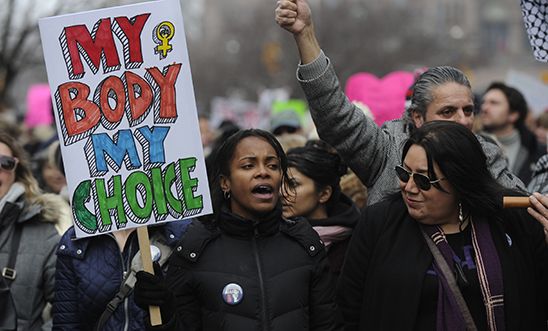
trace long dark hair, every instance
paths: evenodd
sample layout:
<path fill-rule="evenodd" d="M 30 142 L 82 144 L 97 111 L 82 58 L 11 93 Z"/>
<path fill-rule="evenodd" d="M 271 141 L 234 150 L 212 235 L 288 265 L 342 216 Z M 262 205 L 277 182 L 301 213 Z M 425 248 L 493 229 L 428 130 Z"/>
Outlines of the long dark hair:
<path fill-rule="evenodd" d="M 237 146 L 240 141 L 248 137 L 257 137 L 263 139 L 273 147 L 280 162 L 280 167 L 282 175 L 282 189 L 281 195 L 286 197 L 287 193 L 286 185 L 288 176 L 287 173 L 287 159 L 282 147 L 274 136 L 270 132 L 259 129 L 248 129 L 238 131 L 230 136 L 215 152 L 214 159 L 209 172 L 211 174 L 209 178 L 210 184 L 210 189 L 214 213 L 218 214 L 224 201 L 223 191 L 220 184 L 221 176 L 230 177 L 230 164 Z"/>
<path fill-rule="evenodd" d="M 428 176 L 433 180 L 437 179 L 434 170 L 434 162 L 438 165 L 440 170 L 453 187 L 466 215 L 491 216 L 502 208 L 502 194 L 519 195 L 523 193 L 505 188 L 494 179 L 487 167 L 487 159 L 479 142 L 473 133 L 467 128 L 460 124 L 450 121 L 432 121 L 425 124 L 413 131 L 403 148 L 402 163 L 412 145 L 421 146 L 426 151 L 428 166 Z M 437 189 L 441 189 L 440 185 L 433 184 Z"/>
<path fill-rule="evenodd" d="M 300 172 L 314 181 L 315 188 L 317 192 L 321 191 L 324 187 L 329 186 L 332 188 L 332 194 L 330 198 L 326 203 L 326 209 L 329 214 L 339 200 L 341 192 L 340 182 L 341 176 L 347 173 L 347 167 L 342 161 L 339 155 L 328 146 L 325 142 L 318 140 L 311 140 L 303 147 L 299 147 L 291 149 L 287 152 L 288 167 L 294 167 Z"/>

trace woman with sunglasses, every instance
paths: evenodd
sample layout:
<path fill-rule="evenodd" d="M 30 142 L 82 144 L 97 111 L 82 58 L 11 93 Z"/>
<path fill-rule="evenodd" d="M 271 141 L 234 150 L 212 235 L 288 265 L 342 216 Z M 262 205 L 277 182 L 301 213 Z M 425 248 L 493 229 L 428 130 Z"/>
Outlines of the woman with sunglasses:
<path fill-rule="evenodd" d="M 13 138 L 0 132 L 0 257 L 1 283 L 8 285 L 16 315 L 17 330 L 41 330 L 51 328 L 50 321 L 43 321 L 43 313 L 47 303 L 51 303 L 54 295 L 55 250 L 61 234 L 70 225 L 70 208 L 62 198 L 53 194 L 41 194 L 36 180 L 31 173 L 30 166 L 22 148 Z M 7 317 L 10 302 L 0 302 L 0 321 Z M 0 325 L 1 330 L 12 330 L 9 326 Z M 3 295 L 0 300 L 7 300 Z"/>
<path fill-rule="evenodd" d="M 284 218 L 304 217 L 319 235 L 326 248 L 330 269 L 335 277 L 339 275 L 354 226 L 356 225 L 360 216 L 360 212 L 351 199 L 341 192 L 340 181 L 341 177 L 347 173 L 347 167 L 342 162 L 340 157 L 332 148 L 322 141 L 316 140 L 311 140 L 305 146 L 291 149 L 287 152 L 290 195 L 283 203 L 283 214 Z"/>
<path fill-rule="evenodd" d="M 338 302 L 349 330 L 546 330 L 548 291 L 548 251 L 542 227 L 523 209 L 502 209 L 502 194 L 517 194 L 502 187 L 490 174 L 486 166 L 486 158 L 477 139 L 467 128 L 459 124 L 446 121 L 433 121 L 415 130 L 405 144 L 400 164 L 393 173 L 399 180 L 400 191 L 382 202 L 367 208 L 353 235 L 340 279 L 338 291 Z"/>
<path fill-rule="evenodd" d="M 283 219 L 280 193 L 286 195 L 281 183 L 287 183 L 287 161 L 281 145 L 271 133 L 261 130 L 250 129 L 237 132 L 228 138 L 214 154 L 211 191 L 214 213 L 211 220 L 204 222 L 193 222 L 181 240 L 180 245 L 169 261 L 166 279 L 143 272 L 137 273 L 137 282 L 135 288 L 135 301 L 144 308 L 150 305 L 160 306 L 164 325 L 154 327 L 147 325 L 149 330 L 224 330 L 228 331 L 267 330 L 273 331 L 338 330 L 335 320 L 336 308 L 334 301 L 334 291 L 324 248 L 316 232 L 305 222 L 287 221 Z"/>

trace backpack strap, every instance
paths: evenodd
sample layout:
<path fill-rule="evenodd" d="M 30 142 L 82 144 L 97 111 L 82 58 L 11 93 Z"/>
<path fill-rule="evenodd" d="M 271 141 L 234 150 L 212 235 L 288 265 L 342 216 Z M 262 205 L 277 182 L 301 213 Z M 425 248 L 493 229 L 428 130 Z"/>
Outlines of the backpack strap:
<path fill-rule="evenodd" d="M 16 261 L 18 253 L 22 231 L 22 225 L 15 223 L 14 227 L 14 231 L 12 235 L 11 246 L 7 265 L 3 268 L 1 274 L 4 279 L 7 286 L 9 287 L 12 282 L 14 281 L 17 275 L 15 268 Z"/>
<path fill-rule="evenodd" d="M 105 310 L 101 315 L 97 323 L 95 330 L 100 331 L 112 315 L 117 308 L 132 291 L 136 282 L 136 272 L 143 270 L 140 251 L 132 258 L 131 268 L 121 285 L 120 289 L 107 305 Z M 156 246 L 160 251 L 160 255 L 157 261 L 163 267 L 172 253 L 172 249 L 169 247 L 160 233 L 156 233 L 151 238 L 151 246 Z"/>

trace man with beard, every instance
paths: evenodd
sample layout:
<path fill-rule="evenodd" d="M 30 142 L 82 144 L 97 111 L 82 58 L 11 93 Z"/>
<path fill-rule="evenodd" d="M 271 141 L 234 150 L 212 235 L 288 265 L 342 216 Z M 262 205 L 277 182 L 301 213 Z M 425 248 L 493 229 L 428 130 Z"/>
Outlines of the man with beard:
<path fill-rule="evenodd" d="M 522 94 L 516 89 L 499 82 L 494 82 L 487 89 L 483 97 L 481 105 L 481 120 L 484 131 L 493 135 L 497 138 L 507 157 L 509 162 L 509 169 L 519 177 L 526 185 L 531 179 L 531 170 L 536 161 L 546 150 L 546 146 L 540 146 L 534 134 L 526 128 L 525 121 L 528 110 L 526 101 Z"/>

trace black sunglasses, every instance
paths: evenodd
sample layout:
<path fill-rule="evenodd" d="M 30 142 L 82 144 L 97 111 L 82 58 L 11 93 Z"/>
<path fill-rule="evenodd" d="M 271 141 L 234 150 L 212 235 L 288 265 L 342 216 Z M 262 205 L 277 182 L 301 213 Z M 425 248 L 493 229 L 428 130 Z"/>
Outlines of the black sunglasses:
<path fill-rule="evenodd" d="M 0 168 L 7 171 L 10 171 L 14 170 L 18 162 L 17 158 L 3 155 L 0 155 Z"/>
<path fill-rule="evenodd" d="M 441 178 L 432 181 L 428 176 L 418 173 L 414 173 L 407 170 L 402 166 L 398 165 L 394 168 L 398 177 L 402 182 L 407 183 L 412 175 L 413 180 L 419 189 L 425 191 L 429 190 L 433 184 L 437 183 L 446 178 Z"/>

